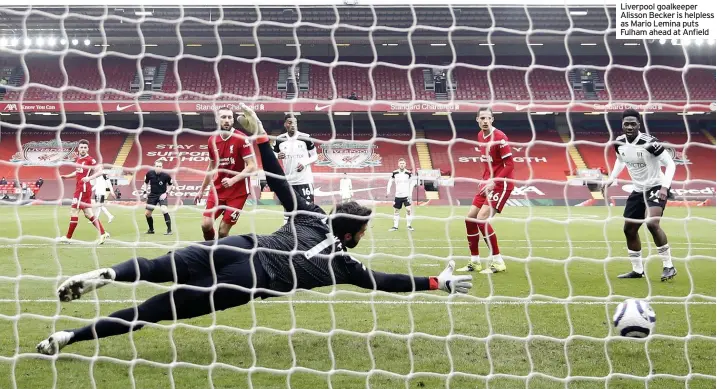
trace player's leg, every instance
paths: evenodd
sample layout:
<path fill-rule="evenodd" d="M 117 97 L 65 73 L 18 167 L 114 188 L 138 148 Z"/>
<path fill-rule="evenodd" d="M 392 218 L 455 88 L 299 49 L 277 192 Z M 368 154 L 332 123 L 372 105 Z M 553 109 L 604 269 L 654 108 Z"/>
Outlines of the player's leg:
<path fill-rule="evenodd" d="M 414 231 L 414 229 L 412 226 L 412 221 L 413 217 L 412 210 L 412 206 L 410 200 L 406 199 L 404 202 L 405 207 L 406 211 L 406 215 L 407 229 L 410 231 Z"/>
<path fill-rule="evenodd" d="M 226 201 L 226 210 L 224 211 L 222 219 L 220 223 L 219 230 L 218 234 L 220 239 L 228 236 L 231 229 L 237 223 L 247 199 L 248 195 L 232 199 Z"/>
<path fill-rule="evenodd" d="M 623 215 L 625 219 L 623 230 L 626 239 L 628 255 L 632 265 L 632 271 L 619 275 L 618 278 L 640 278 L 644 277 L 644 269 L 641 256 L 641 241 L 639 235 L 639 231 L 644 221 L 646 213 L 646 207 L 643 195 L 633 191 L 627 199 Z"/>
<path fill-rule="evenodd" d="M 147 234 L 154 234 L 154 223 L 152 213 L 153 215 L 153 210 L 157 203 L 158 199 L 150 194 L 147 199 L 145 210 L 145 216 L 148 227 Z"/>
<path fill-rule="evenodd" d="M 134 282 L 139 279 L 154 282 L 174 282 L 187 285 L 176 290 L 155 296 L 141 304 L 136 308 L 129 308 L 114 313 L 107 319 L 101 319 L 91 325 L 75 330 L 56 332 L 36 346 L 38 351 L 45 354 L 55 354 L 63 347 L 75 342 L 102 338 L 121 334 L 140 329 L 146 323 L 154 323 L 165 320 L 177 320 L 196 317 L 245 304 L 255 296 L 245 289 L 256 288 L 263 288 L 267 286 L 266 275 L 257 261 L 253 261 L 248 251 L 253 247 L 253 242 L 243 237 L 237 237 L 237 242 L 230 242 L 230 248 L 221 248 L 216 251 L 232 250 L 231 254 L 218 252 L 211 262 L 204 249 L 190 248 L 185 250 L 190 254 L 185 258 L 168 254 L 153 260 L 139 258 L 127 261 L 112 268 L 95 271 L 104 273 L 104 282 L 111 276 L 117 281 Z M 244 248 L 247 252 L 236 252 L 235 247 Z M 216 278 L 217 290 L 207 289 L 213 286 Z M 140 322 L 136 326 L 131 323 Z"/>
<path fill-rule="evenodd" d="M 400 211 L 403 206 L 403 202 L 402 200 L 398 198 L 394 198 L 394 202 L 393 207 L 394 211 L 393 220 L 393 227 L 389 230 L 390 232 L 397 231 L 400 219 Z"/>
<path fill-rule="evenodd" d="M 72 204 L 70 210 L 70 220 L 67 232 L 65 236 L 58 237 L 56 241 L 64 242 L 68 242 L 72 237 L 76 228 L 78 223 L 79 207 L 79 195 L 77 194 L 73 197 Z"/>
<path fill-rule="evenodd" d="M 110 236 L 110 234 L 106 232 L 100 220 L 99 221 L 99 216 L 95 216 L 91 207 L 89 204 L 86 204 L 87 207 L 82 209 L 85 216 L 100 233 L 100 237 L 99 244 L 103 244 Z"/>
<path fill-rule="evenodd" d="M 480 259 L 479 250 L 480 234 L 476 220 L 477 216 L 485 201 L 485 196 L 479 194 L 476 195 L 465 219 L 466 233 L 470 254 L 471 255 L 469 263 L 465 266 L 456 270 L 460 272 L 475 271 L 480 271 L 482 267 Z"/>
<path fill-rule="evenodd" d="M 499 186 L 488 194 L 487 199 L 487 204 L 483 205 L 476 218 L 479 226 L 479 230 L 489 248 L 491 261 L 489 267 L 481 273 L 487 274 L 505 271 L 506 267 L 500 252 L 497 235 L 494 230 L 490 222 L 495 215 L 501 213 L 512 191 L 512 186 L 503 187 Z"/>
<path fill-rule="evenodd" d="M 166 199 L 160 203 L 160 209 L 163 215 L 167 229 L 165 233 L 165 235 L 172 235 L 171 219 L 168 208 Z"/>
<path fill-rule="evenodd" d="M 214 223 L 215 219 L 223 214 L 223 210 L 219 209 L 220 203 L 212 190 L 207 199 L 206 205 L 202 220 L 201 227 L 203 235 L 203 239 L 207 241 L 216 240 L 216 233 L 214 227 Z"/>
<path fill-rule="evenodd" d="M 500 255 L 500 248 L 498 245 L 498 237 L 489 221 L 502 210 L 504 203 L 500 205 L 496 202 L 490 202 L 490 197 L 489 200 L 490 204 L 484 204 L 476 216 L 476 222 L 478 225 L 478 231 L 483 235 L 483 239 L 486 243 L 490 252 L 490 264 L 487 269 L 481 271 L 481 273 L 490 274 L 505 271 L 505 262 L 503 262 L 503 256 Z"/>
<path fill-rule="evenodd" d="M 108 223 L 112 223 L 114 217 L 108 210 L 105 204 L 107 197 L 106 195 L 101 195 L 100 198 L 100 206 L 98 214 L 98 218 L 101 213 L 105 213 L 107 215 L 108 219 Z"/>
<path fill-rule="evenodd" d="M 69 277 L 57 288 L 57 295 L 61 301 L 70 301 L 78 299 L 83 295 L 100 288 L 113 281 L 120 282 L 133 282 L 141 280 L 156 283 L 170 282 L 185 283 L 189 280 L 190 275 L 189 264 L 192 261 L 182 256 L 169 253 L 151 260 L 141 257 L 133 258 L 108 268 L 99 269 Z M 185 249 L 182 251 L 192 251 L 195 255 L 186 255 L 186 257 L 198 257 L 195 249 Z"/>
<path fill-rule="evenodd" d="M 663 263 L 663 269 L 661 277 L 661 281 L 665 281 L 674 277 L 677 273 L 671 259 L 671 251 L 666 234 L 660 224 L 660 220 L 663 214 L 666 201 L 648 207 L 648 220 L 646 221 L 647 227 L 651 234 Z"/>

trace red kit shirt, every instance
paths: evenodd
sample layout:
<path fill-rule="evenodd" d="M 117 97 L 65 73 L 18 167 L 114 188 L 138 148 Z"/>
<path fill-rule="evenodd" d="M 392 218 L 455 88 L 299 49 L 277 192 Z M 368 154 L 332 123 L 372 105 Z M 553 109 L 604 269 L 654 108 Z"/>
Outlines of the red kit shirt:
<path fill-rule="evenodd" d="M 88 176 L 97 163 L 97 161 L 92 157 L 88 155 L 83 157 L 79 157 L 75 160 L 76 174 L 76 192 L 90 192 L 92 188 L 90 182 L 83 182 L 82 179 Z"/>
<path fill-rule="evenodd" d="M 214 135 L 209 138 L 208 145 L 210 160 L 217 163 L 216 167 L 218 171 L 214 179 L 214 185 L 219 199 L 223 200 L 236 198 L 248 195 L 249 191 L 249 180 L 245 178 L 239 181 L 229 188 L 222 187 L 222 178 L 231 178 L 240 172 L 244 170 L 245 166 L 244 158 L 249 157 L 254 155 L 253 148 L 247 137 L 233 129 L 229 138 L 225 140 L 219 135 Z"/>
<path fill-rule="evenodd" d="M 487 180 L 499 176 L 505 165 L 504 160 L 511 157 L 512 153 L 507 136 L 501 131 L 493 127 L 489 135 L 485 135 L 483 130 L 479 131 L 477 139 L 479 144 L 479 149 L 484 166 L 483 180 Z M 496 182 L 496 186 L 501 186 L 505 185 L 513 188 L 512 182 L 504 183 Z M 512 170 L 505 178 L 510 179 L 514 178 Z"/>

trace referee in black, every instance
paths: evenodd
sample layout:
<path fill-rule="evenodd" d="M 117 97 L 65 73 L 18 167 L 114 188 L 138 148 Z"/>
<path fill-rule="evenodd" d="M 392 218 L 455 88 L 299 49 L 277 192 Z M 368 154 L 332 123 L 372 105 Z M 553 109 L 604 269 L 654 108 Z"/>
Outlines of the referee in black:
<path fill-rule="evenodd" d="M 155 283 L 174 282 L 180 285 L 169 292 L 157 295 L 136 306 L 118 311 L 83 328 L 56 332 L 36 346 L 37 352 L 52 355 L 68 344 L 122 334 L 142 328 L 146 323 L 191 318 L 242 305 L 256 298 L 268 298 L 294 292 L 298 289 L 309 289 L 340 284 L 352 284 L 366 289 L 390 292 L 407 292 L 439 289 L 449 293 L 467 293 L 471 286 L 471 276 L 453 275 L 454 265 L 453 261 L 436 277 L 423 277 L 401 274 L 390 274 L 373 271 L 347 253 L 346 249 L 355 247 L 365 233 L 372 211 L 354 202 L 340 204 L 327 215 L 321 208 L 296 195 L 285 179 L 283 171 L 254 112 L 242 104 L 245 115 L 252 118 L 258 135 L 257 142 L 269 187 L 275 192 L 286 212 L 290 214 L 289 222 L 271 235 L 248 234 L 204 242 L 174 251 L 154 259 L 134 258 L 109 268 L 100 269 L 71 277 L 59 286 L 57 293 L 61 301 L 71 301 L 111 282 L 134 282 L 141 280 Z"/>
<path fill-rule="evenodd" d="M 154 164 L 154 170 L 151 170 L 145 175 L 143 196 L 147 197 L 145 213 L 146 220 L 149 228 L 146 234 L 154 234 L 154 223 L 152 214 L 155 207 L 159 205 L 164 217 L 167 228 L 165 235 L 172 235 L 171 220 L 168 209 L 167 195 L 173 184 L 172 178 L 168 174 L 163 172 L 163 163 L 157 160 Z M 149 188 L 149 194 L 147 191 Z"/>

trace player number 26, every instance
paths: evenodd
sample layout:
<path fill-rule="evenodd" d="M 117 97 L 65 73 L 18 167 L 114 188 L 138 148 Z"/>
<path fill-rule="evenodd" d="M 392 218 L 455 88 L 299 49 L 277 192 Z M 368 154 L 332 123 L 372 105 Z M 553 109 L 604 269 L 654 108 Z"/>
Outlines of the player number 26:
<path fill-rule="evenodd" d="M 496 202 L 499 201 L 500 197 L 500 193 L 493 192 L 491 191 L 488 196 L 488 199 L 492 201 L 492 202 Z"/>

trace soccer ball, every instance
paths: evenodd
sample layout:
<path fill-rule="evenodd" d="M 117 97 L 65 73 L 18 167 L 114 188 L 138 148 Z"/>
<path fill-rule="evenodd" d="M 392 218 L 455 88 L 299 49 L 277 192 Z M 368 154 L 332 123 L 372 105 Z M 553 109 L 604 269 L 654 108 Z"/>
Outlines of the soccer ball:
<path fill-rule="evenodd" d="M 636 338 L 643 338 L 649 335 L 654 328 L 656 320 L 656 315 L 654 311 L 647 302 L 641 300 L 629 299 L 618 305 L 614 314 L 613 319 L 614 326 L 621 336 Z"/>

